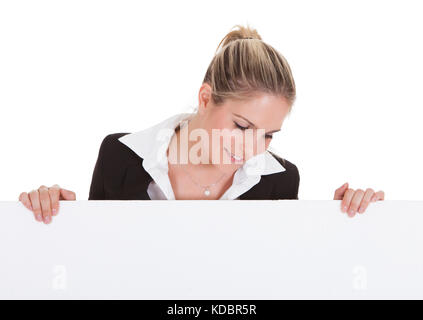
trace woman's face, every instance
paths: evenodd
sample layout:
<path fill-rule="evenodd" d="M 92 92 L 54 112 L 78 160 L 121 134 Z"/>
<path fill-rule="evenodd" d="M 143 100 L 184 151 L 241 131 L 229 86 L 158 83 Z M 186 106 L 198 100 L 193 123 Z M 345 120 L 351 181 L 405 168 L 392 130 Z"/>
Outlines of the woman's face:
<path fill-rule="evenodd" d="M 246 100 L 227 100 L 224 104 L 217 106 L 213 105 L 210 99 L 210 86 L 204 83 L 200 90 L 199 98 L 199 109 L 197 115 L 200 127 L 207 131 L 208 136 L 212 138 L 209 142 L 209 163 L 214 163 L 218 159 L 224 171 L 232 171 L 243 165 L 244 162 L 255 155 L 264 152 L 268 147 L 274 134 L 281 129 L 284 120 L 289 111 L 290 107 L 285 98 L 264 93 L 258 93 L 254 96 Z M 214 139 L 213 134 L 213 130 L 217 135 L 218 139 Z M 220 143 L 211 142 L 214 140 Z"/>

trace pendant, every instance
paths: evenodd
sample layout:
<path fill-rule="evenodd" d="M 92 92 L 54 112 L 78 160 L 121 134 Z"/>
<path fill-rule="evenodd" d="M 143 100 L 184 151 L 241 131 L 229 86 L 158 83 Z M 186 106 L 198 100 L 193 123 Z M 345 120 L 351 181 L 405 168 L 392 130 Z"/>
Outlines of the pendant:
<path fill-rule="evenodd" d="M 207 196 L 211 195 L 210 194 L 210 190 L 209 189 L 205 189 L 204 194 Z"/>

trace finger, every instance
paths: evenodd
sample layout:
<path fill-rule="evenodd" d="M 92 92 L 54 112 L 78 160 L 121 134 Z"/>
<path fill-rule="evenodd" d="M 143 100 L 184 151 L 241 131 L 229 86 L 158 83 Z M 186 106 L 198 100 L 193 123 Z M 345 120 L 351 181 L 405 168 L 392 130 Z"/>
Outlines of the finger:
<path fill-rule="evenodd" d="M 348 182 L 342 185 L 342 186 L 335 190 L 334 196 L 334 200 L 342 200 L 345 192 L 348 188 Z"/>
<path fill-rule="evenodd" d="M 59 185 L 56 184 L 54 185 L 48 189 L 51 202 L 52 215 L 55 216 L 58 214 L 59 208 L 60 190 L 60 189 Z"/>
<path fill-rule="evenodd" d="M 39 201 L 39 195 L 38 190 L 32 190 L 29 194 L 30 202 L 31 200 L 31 205 L 33 209 L 34 215 L 36 220 L 40 222 L 43 221 L 41 207 L 41 205 Z"/>
<path fill-rule="evenodd" d="M 374 190 L 370 188 L 368 188 L 365 193 L 360 205 L 358 212 L 361 213 L 363 213 L 367 208 L 370 202 L 372 197 L 374 194 Z"/>
<path fill-rule="evenodd" d="M 60 196 L 61 196 L 60 200 L 76 200 L 76 194 L 72 191 L 65 189 L 61 188 L 60 191 Z"/>
<path fill-rule="evenodd" d="M 354 217 L 362 200 L 364 196 L 364 191 L 361 189 L 357 189 L 354 194 L 351 200 L 350 206 L 348 210 L 348 214 L 350 217 Z"/>
<path fill-rule="evenodd" d="M 24 206 L 28 209 L 32 211 L 33 211 L 29 197 L 28 193 L 24 192 L 22 192 L 19 197 L 19 201 L 21 201 Z"/>
<path fill-rule="evenodd" d="M 354 194 L 354 190 L 350 188 L 346 190 L 343 198 L 341 204 L 341 211 L 345 213 L 346 213 L 350 205 L 350 203 Z"/>
<path fill-rule="evenodd" d="M 39 194 L 42 212 L 43 216 L 43 220 L 45 224 L 49 224 L 51 221 L 52 217 L 51 206 L 51 202 L 48 190 L 48 188 L 44 186 L 39 188 Z"/>
<path fill-rule="evenodd" d="M 380 200 L 384 200 L 385 196 L 384 192 L 383 191 L 379 191 L 375 193 L 372 197 L 371 201 L 374 202 Z"/>

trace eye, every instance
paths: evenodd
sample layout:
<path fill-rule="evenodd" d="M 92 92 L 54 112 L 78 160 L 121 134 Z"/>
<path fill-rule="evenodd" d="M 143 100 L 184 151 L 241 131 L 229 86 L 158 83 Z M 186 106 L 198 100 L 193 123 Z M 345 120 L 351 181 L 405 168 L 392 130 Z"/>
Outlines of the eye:
<path fill-rule="evenodd" d="M 244 130 L 248 129 L 248 127 L 244 127 L 235 122 L 234 123 L 236 126 L 237 127 L 242 130 Z M 272 139 L 273 137 L 273 135 L 270 135 L 269 134 L 265 135 L 265 138 L 268 139 Z"/>
<path fill-rule="evenodd" d="M 244 130 L 248 129 L 248 127 L 244 127 L 239 125 L 238 123 L 234 122 L 234 123 L 239 129 Z"/>

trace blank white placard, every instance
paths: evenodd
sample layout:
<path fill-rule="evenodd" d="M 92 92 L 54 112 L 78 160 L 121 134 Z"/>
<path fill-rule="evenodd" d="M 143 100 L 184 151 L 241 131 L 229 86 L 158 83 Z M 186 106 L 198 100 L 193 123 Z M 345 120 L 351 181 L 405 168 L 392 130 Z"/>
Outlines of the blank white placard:
<path fill-rule="evenodd" d="M 18 202 L 0 202 L 0 298 L 5 299 L 204 299 L 310 299 L 423 298 L 423 201 L 381 201 L 371 204 L 364 214 L 351 218 L 340 212 L 340 201 L 271 200 L 261 201 L 211 201 L 179 200 L 175 201 L 60 201 L 60 214 L 48 225 L 36 222 L 31 212 Z"/>

